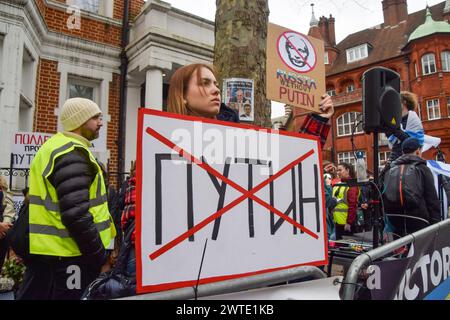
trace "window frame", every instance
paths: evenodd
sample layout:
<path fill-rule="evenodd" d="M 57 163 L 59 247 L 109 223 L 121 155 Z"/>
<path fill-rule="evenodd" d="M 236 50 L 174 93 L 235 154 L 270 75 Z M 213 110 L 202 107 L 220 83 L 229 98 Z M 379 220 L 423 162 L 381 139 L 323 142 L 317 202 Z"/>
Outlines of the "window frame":
<path fill-rule="evenodd" d="M 364 44 L 354 47 L 347 49 L 346 52 L 347 63 L 351 63 L 362 60 L 368 58 L 369 54 L 369 47 L 368 43 L 364 43 Z"/>
<path fill-rule="evenodd" d="M 440 107 L 440 103 L 439 99 L 431 99 L 426 101 L 427 107 L 427 114 L 428 118 L 426 118 L 430 121 L 434 120 L 438 120 L 442 118 Z M 433 108 L 433 114 L 434 112 L 436 116 L 436 107 L 439 115 L 440 116 L 431 118 L 430 115 L 430 109 Z M 437 106 L 435 103 L 434 105 L 430 106 L 429 102 L 433 102 L 431 103 L 437 102 Z"/>
<path fill-rule="evenodd" d="M 388 140 L 389 136 L 388 138 L 387 135 L 383 132 L 380 132 L 378 135 L 379 145 L 388 145 Z"/>
<path fill-rule="evenodd" d="M 436 63 L 436 58 L 434 53 L 426 53 L 428 54 L 424 54 L 421 59 L 422 67 L 422 74 L 424 75 L 428 75 L 433 74 L 437 72 Z M 434 71 L 431 70 L 434 68 Z M 425 70 L 428 69 L 428 72 Z M 431 59 L 428 58 L 433 58 Z"/>
<path fill-rule="evenodd" d="M 95 101 L 99 106 L 100 104 L 100 83 L 98 80 L 94 79 L 88 79 L 79 77 L 79 76 L 70 75 L 68 76 L 67 85 L 67 91 L 66 96 L 67 98 L 71 98 L 70 93 L 70 89 L 71 85 L 77 85 L 94 88 L 93 89 L 93 96 L 91 100 Z"/>
<path fill-rule="evenodd" d="M 3 74 L 4 74 L 3 70 L 3 66 L 4 48 L 4 38 L 5 38 L 4 34 L 1 34 L 0 32 L 0 92 L 1 92 L 4 86 Z"/>
<path fill-rule="evenodd" d="M 343 137 L 350 136 L 352 133 L 352 129 L 358 118 L 363 113 L 355 111 L 351 111 L 342 114 L 336 119 L 337 137 Z M 362 128 L 362 122 L 360 122 L 354 133 L 355 135 L 364 133 L 364 131 Z M 355 114 L 354 119 L 355 119 L 352 123 L 351 118 L 351 114 Z M 346 128 L 350 129 L 348 133 L 346 133 Z M 340 133 L 340 128 L 342 128 L 343 133 Z M 340 119 L 342 119 L 342 123 L 341 124 L 339 123 Z M 343 122 L 346 120 L 350 121 L 348 122 L 350 123 Z M 346 115 L 347 119 L 344 119 Z M 360 129 L 357 128 L 359 127 Z"/>
<path fill-rule="evenodd" d="M 450 119 L 450 97 L 445 98 L 447 99 L 447 106 L 448 116 Z"/>
<path fill-rule="evenodd" d="M 97 11 L 90 10 L 89 8 L 84 7 L 85 0 L 66 0 L 66 4 L 69 6 L 76 6 L 81 9 L 79 10 L 93 14 L 100 15 L 104 16 L 107 15 L 107 8 L 106 8 L 108 1 L 115 1 L 113 0 L 88 0 L 91 1 L 96 1 L 97 3 Z M 81 1 L 81 5 L 80 6 L 79 1 Z M 114 3 L 111 4 L 114 6 Z"/>
<path fill-rule="evenodd" d="M 389 151 L 380 151 L 379 150 L 378 155 L 379 171 L 383 170 L 388 159 L 389 159 L 391 151 L 387 150 Z M 384 155 L 385 159 L 383 160 L 381 158 L 382 153 Z M 385 161 L 384 162 L 383 165 L 381 165 L 381 161 Z"/>
<path fill-rule="evenodd" d="M 450 51 L 446 51 L 448 50 L 441 52 L 441 57 L 442 71 L 445 72 L 450 72 Z"/>
<path fill-rule="evenodd" d="M 355 87 L 354 83 L 350 83 L 346 85 L 346 93 L 351 93 L 355 91 Z"/>
<path fill-rule="evenodd" d="M 355 153 L 353 151 L 347 151 L 341 152 L 337 154 L 337 160 L 338 158 L 337 164 L 344 162 L 348 163 L 354 166 L 355 168 L 356 163 L 355 154 L 356 152 L 361 152 L 363 153 L 363 157 L 366 163 L 367 163 L 367 155 L 366 150 L 359 150 L 355 151 Z"/>

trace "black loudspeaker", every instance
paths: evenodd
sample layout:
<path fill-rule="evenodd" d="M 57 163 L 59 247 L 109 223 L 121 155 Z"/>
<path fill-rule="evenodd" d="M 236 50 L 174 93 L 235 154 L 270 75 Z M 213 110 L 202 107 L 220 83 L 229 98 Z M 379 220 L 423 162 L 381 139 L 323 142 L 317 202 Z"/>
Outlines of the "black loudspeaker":
<path fill-rule="evenodd" d="M 400 78 L 399 74 L 389 69 L 381 67 L 377 67 L 367 70 L 363 75 L 363 129 L 366 133 L 375 132 L 384 132 L 386 128 L 400 128 L 402 114 L 400 94 Z"/>

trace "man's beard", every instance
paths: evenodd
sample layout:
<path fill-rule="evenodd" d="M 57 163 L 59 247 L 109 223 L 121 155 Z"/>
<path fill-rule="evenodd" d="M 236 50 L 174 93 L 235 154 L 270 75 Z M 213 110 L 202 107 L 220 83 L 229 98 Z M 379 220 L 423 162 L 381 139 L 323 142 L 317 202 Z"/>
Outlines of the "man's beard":
<path fill-rule="evenodd" d="M 98 138 L 99 136 L 99 130 L 92 131 L 87 129 L 85 130 L 83 130 L 82 134 L 87 140 L 92 141 Z"/>

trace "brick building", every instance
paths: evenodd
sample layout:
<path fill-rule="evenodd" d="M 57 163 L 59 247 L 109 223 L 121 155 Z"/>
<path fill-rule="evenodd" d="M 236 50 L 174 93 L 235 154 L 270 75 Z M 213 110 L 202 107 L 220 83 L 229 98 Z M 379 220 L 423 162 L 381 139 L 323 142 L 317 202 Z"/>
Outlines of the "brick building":
<path fill-rule="evenodd" d="M 109 163 L 110 171 L 128 170 L 130 161 L 135 159 L 137 112 L 138 108 L 143 106 L 163 109 L 167 93 L 167 84 L 173 71 L 182 65 L 195 62 L 211 63 L 213 58 L 214 23 L 171 7 L 171 5 L 161 1 L 145 0 L 0 0 L 0 133 L 2 144 L 0 151 L 0 167 L 9 167 L 12 139 L 17 131 L 30 132 L 54 133 L 62 128 L 58 120 L 58 111 L 68 97 L 81 96 L 92 99 L 98 103 L 103 112 L 104 124 L 99 138 L 94 141 L 94 155 L 104 163 Z M 25 181 L 19 181 L 14 187 L 22 188 Z M 122 70 L 126 70 L 126 77 L 121 78 Z M 125 25 L 129 25 L 129 34 L 125 32 Z M 121 103 L 121 95 L 125 98 L 126 104 Z M 127 11 L 129 23 L 123 17 Z M 121 135 L 120 126 L 127 129 Z"/>
<path fill-rule="evenodd" d="M 355 163 L 351 150 L 360 150 L 365 152 L 369 169 L 373 167 L 373 136 L 364 134 L 361 123 L 356 128 L 352 139 L 352 131 L 362 114 L 362 74 L 367 70 L 376 66 L 386 67 L 399 73 L 401 77 L 401 90 L 411 91 L 418 95 L 420 108 L 417 112 L 422 120 L 426 134 L 442 138 L 440 148 L 446 155 L 450 156 L 450 67 L 450 0 L 446 1 L 414 13 L 408 14 L 407 7 L 407 0 L 382 0 L 384 21 L 379 25 L 349 35 L 337 45 L 335 38 L 335 19 L 331 16 L 327 18 L 322 16 L 318 21 L 313 17 L 309 34 L 323 39 L 325 43 L 326 79 L 327 92 L 332 95 L 336 108 L 332 121 L 332 130 L 324 150 L 324 158 L 336 162 L 345 161 Z M 380 166 L 387 159 L 389 152 L 386 137 L 380 134 L 380 150 L 379 154 Z M 423 155 L 429 159 L 435 157 L 437 150 L 433 149 Z M 294 123 L 296 130 L 303 119 L 294 115 Z M 297 114 L 302 112 L 296 109 Z"/>

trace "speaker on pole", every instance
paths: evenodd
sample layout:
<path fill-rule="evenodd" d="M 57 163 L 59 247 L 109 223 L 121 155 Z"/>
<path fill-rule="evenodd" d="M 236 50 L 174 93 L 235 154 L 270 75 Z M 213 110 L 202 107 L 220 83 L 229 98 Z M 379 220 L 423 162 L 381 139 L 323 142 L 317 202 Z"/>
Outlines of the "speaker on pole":
<path fill-rule="evenodd" d="M 402 113 L 400 95 L 400 78 L 399 74 L 389 69 L 382 67 L 376 67 L 366 71 L 363 75 L 363 129 L 366 133 L 375 132 L 383 132 L 386 128 L 396 129 L 400 128 Z"/>
<path fill-rule="evenodd" d="M 383 213 L 381 209 L 381 194 L 378 187 L 379 183 L 378 171 L 379 161 L 378 154 L 379 150 L 378 135 L 379 132 L 385 132 L 389 129 L 399 129 L 401 124 L 402 112 L 400 94 L 400 78 L 399 74 L 389 69 L 382 67 L 377 67 L 367 70 L 363 75 L 363 130 L 367 133 L 373 133 L 373 164 L 374 180 L 372 185 L 374 198 L 370 201 L 373 203 L 373 248 L 378 247 L 381 238 L 382 240 Z"/>

